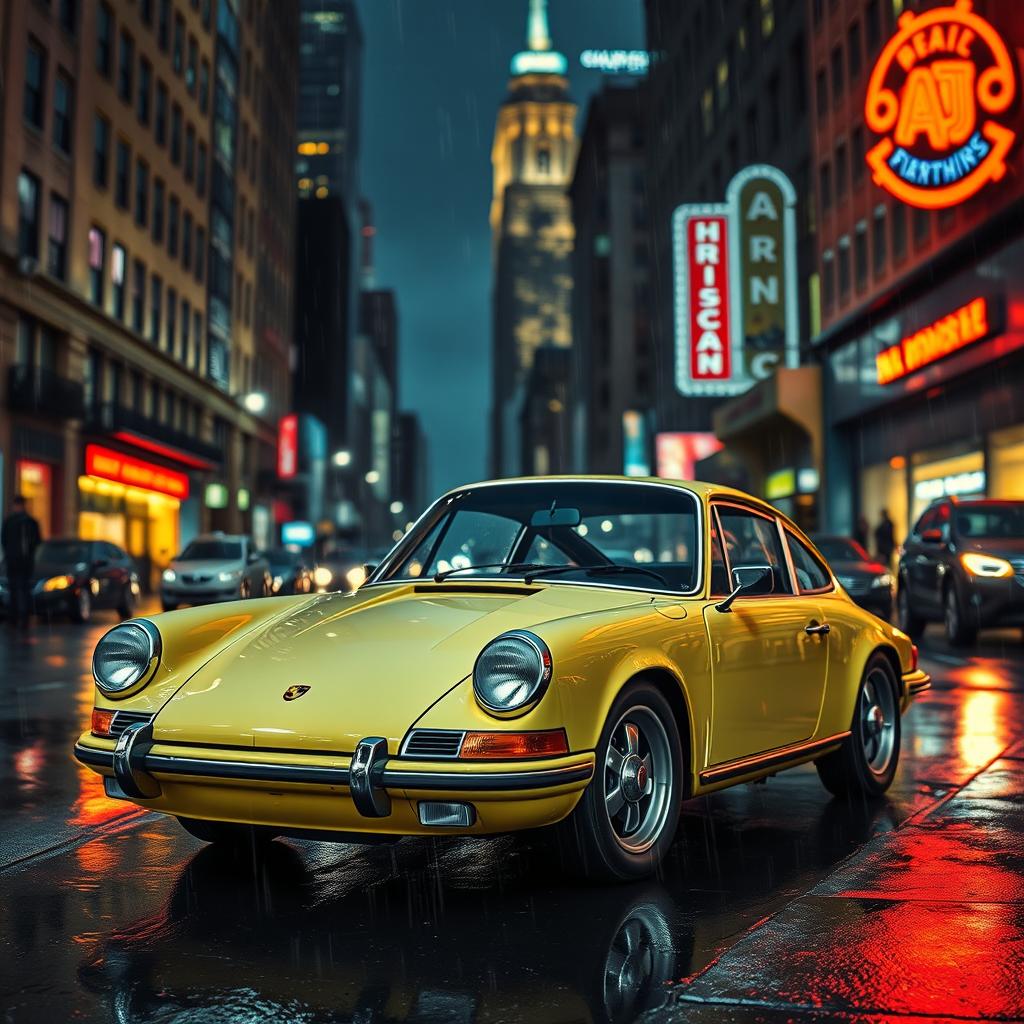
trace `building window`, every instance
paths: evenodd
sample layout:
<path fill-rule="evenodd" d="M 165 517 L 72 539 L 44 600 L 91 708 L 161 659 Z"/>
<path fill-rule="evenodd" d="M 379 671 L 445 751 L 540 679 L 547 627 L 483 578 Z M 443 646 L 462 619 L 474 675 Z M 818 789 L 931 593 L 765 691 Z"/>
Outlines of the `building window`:
<path fill-rule="evenodd" d="M 873 234 L 872 238 L 873 246 L 872 260 L 873 264 L 873 271 L 876 277 L 880 276 L 884 270 L 886 261 L 887 243 L 886 233 L 887 229 L 886 220 L 886 208 L 883 204 L 875 208 L 873 219 Z"/>
<path fill-rule="evenodd" d="M 125 313 L 125 303 L 127 256 L 125 247 L 119 243 L 113 243 L 111 254 L 111 277 L 113 312 L 114 317 L 119 321 L 123 321 Z"/>
<path fill-rule="evenodd" d="M 60 0 L 58 7 L 58 16 L 60 25 L 63 31 L 73 36 L 75 34 L 77 25 L 77 0 Z"/>
<path fill-rule="evenodd" d="M 162 81 L 158 81 L 156 88 L 155 117 L 154 131 L 156 142 L 161 146 L 166 144 L 168 100 L 168 90 Z"/>
<path fill-rule="evenodd" d="M 93 303 L 102 308 L 104 300 L 104 275 L 106 240 L 105 233 L 98 227 L 94 225 L 90 227 L 88 238 L 88 255 L 90 298 Z"/>
<path fill-rule="evenodd" d="M 913 224 L 913 232 L 915 247 L 921 247 L 927 243 L 931 232 L 931 218 L 930 211 L 925 209 L 915 208 L 912 216 Z"/>
<path fill-rule="evenodd" d="M 827 76 L 824 69 L 819 69 L 815 77 L 816 110 L 819 118 L 823 117 L 827 114 L 828 105 Z"/>
<path fill-rule="evenodd" d="M 822 255 L 822 263 L 821 268 L 823 305 L 826 309 L 831 308 L 835 300 L 835 283 L 834 258 L 831 250 L 826 250 Z"/>
<path fill-rule="evenodd" d="M 120 38 L 120 46 L 118 76 L 118 95 L 121 100 L 131 104 L 133 91 L 134 65 L 134 42 L 132 38 L 126 31 L 122 30 Z"/>
<path fill-rule="evenodd" d="M 159 0 L 157 33 L 158 43 L 161 50 L 165 52 L 168 50 L 170 39 L 170 0 Z"/>
<path fill-rule="evenodd" d="M 847 157 L 847 148 L 845 142 L 841 142 L 837 144 L 835 152 L 835 194 L 837 202 L 841 200 L 845 195 L 847 184 L 847 170 L 848 166 Z"/>
<path fill-rule="evenodd" d="M 193 333 L 192 366 L 195 372 L 199 372 L 202 366 L 203 350 L 202 313 L 200 310 L 196 310 L 193 315 Z"/>
<path fill-rule="evenodd" d="M 38 260 L 39 252 L 40 184 L 38 177 L 23 168 L 18 177 L 18 255 Z"/>
<path fill-rule="evenodd" d="M 206 240 L 205 229 L 200 226 L 196 226 L 195 268 L 195 278 L 200 283 L 204 282 L 205 272 L 206 250 Z"/>
<path fill-rule="evenodd" d="M 137 97 L 137 115 L 140 122 L 144 125 L 150 124 L 151 109 L 152 65 L 146 58 L 141 58 L 139 66 L 139 77 Z"/>
<path fill-rule="evenodd" d="M 821 164 L 819 172 L 819 201 L 822 209 L 828 209 L 831 205 L 832 200 L 831 177 L 831 169 L 829 161 L 826 161 Z"/>
<path fill-rule="evenodd" d="M 181 307 L 181 342 L 179 354 L 181 361 L 187 365 L 190 361 L 191 353 L 190 349 L 191 341 L 191 309 L 189 301 L 183 297 Z"/>
<path fill-rule="evenodd" d="M 806 54 L 804 38 L 802 34 L 798 34 L 791 43 L 789 60 L 791 80 L 790 95 L 791 108 L 800 114 L 804 114 L 807 110 L 808 100 L 806 84 L 808 77 Z"/>
<path fill-rule="evenodd" d="M 865 143 L 863 126 L 858 125 L 853 131 L 851 137 L 851 170 L 852 180 L 855 184 L 859 184 L 864 175 L 866 163 L 865 156 Z"/>
<path fill-rule="evenodd" d="M 47 61 L 46 52 L 40 43 L 32 37 L 29 37 L 27 49 L 23 104 L 23 115 L 27 123 L 42 131 L 44 120 L 46 65 Z"/>
<path fill-rule="evenodd" d="M 869 0 L 865 12 L 866 41 L 869 55 L 873 57 L 880 42 L 881 34 L 879 0 Z"/>
<path fill-rule="evenodd" d="M 852 84 L 859 76 L 862 61 L 860 24 L 855 20 L 848 30 L 847 41 L 847 66 L 849 78 Z"/>
<path fill-rule="evenodd" d="M 198 55 L 198 43 L 194 36 L 190 36 L 188 42 L 188 59 L 186 67 L 185 80 L 187 89 L 190 94 L 194 95 L 196 87 Z"/>
<path fill-rule="evenodd" d="M 867 232 L 867 222 L 861 219 L 856 226 L 854 236 L 854 266 L 856 289 L 861 292 L 866 288 L 868 273 Z"/>
<path fill-rule="evenodd" d="M 895 202 L 891 208 L 892 236 L 892 252 L 894 261 L 899 262 L 905 257 L 906 253 L 907 234 L 906 229 L 906 208 L 901 202 Z"/>
<path fill-rule="evenodd" d="M 175 289 L 168 287 L 167 294 L 166 335 L 168 351 L 173 355 L 177 344 L 177 293 Z"/>
<path fill-rule="evenodd" d="M 176 74 L 181 75 L 183 71 L 184 67 L 185 27 L 183 18 L 180 14 L 176 14 L 174 22 L 174 40 L 172 62 L 173 69 Z"/>
<path fill-rule="evenodd" d="M 159 347 L 162 341 L 162 307 L 163 285 L 161 278 L 157 274 L 152 274 L 150 280 L 150 327 L 149 336 L 151 341 Z"/>
<path fill-rule="evenodd" d="M 186 128 L 185 139 L 184 162 L 184 173 L 186 181 L 191 182 L 194 176 L 195 162 L 195 152 L 196 140 L 194 127 L 189 123 Z"/>
<path fill-rule="evenodd" d="M 182 240 L 182 263 L 185 270 L 190 270 L 192 261 L 192 248 L 193 220 L 192 215 L 189 211 L 185 211 L 183 217 Z"/>
<path fill-rule="evenodd" d="M 133 265 L 132 296 L 131 300 L 132 312 L 132 327 L 137 333 L 142 334 L 144 327 L 144 318 L 146 283 L 146 269 L 142 261 L 135 259 Z"/>
<path fill-rule="evenodd" d="M 843 54 L 841 46 L 837 45 L 833 49 L 831 55 L 831 85 L 833 98 L 833 102 L 837 104 L 843 92 L 844 85 L 843 74 Z"/>
<path fill-rule="evenodd" d="M 74 86 L 70 75 L 61 68 L 56 74 L 54 93 L 53 143 L 62 153 L 71 154 L 71 135 L 73 100 Z"/>
<path fill-rule="evenodd" d="M 208 110 L 210 69 L 208 61 L 203 59 L 200 65 L 198 87 L 198 96 L 200 111 L 205 114 Z"/>
<path fill-rule="evenodd" d="M 176 103 L 172 105 L 171 122 L 171 129 L 170 152 L 172 163 L 177 166 L 181 161 L 182 137 L 182 108 Z"/>
<path fill-rule="evenodd" d="M 48 235 L 47 270 L 50 275 L 62 281 L 66 279 L 67 259 L 68 202 L 56 193 L 51 193 L 48 218 Z"/>
<path fill-rule="evenodd" d="M 109 156 L 110 122 L 100 114 L 96 114 L 94 121 L 93 179 L 95 185 L 100 188 L 106 188 L 108 183 L 109 167 Z"/>
<path fill-rule="evenodd" d="M 838 287 L 841 300 L 845 300 L 850 290 L 850 240 L 848 235 L 842 235 L 838 242 Z"/>
<path fill-rule="evenodd" d="M 144 229 L 148 223 L 149 175 L 148 164 L 137 158 L 135 174 L 135 222 Z"/>
<path fill-rule="evenodd" d="M 162 179 L 155 177 L 153 189 L 153 205 L 152 236 L 155 243 L 162 243 L 164 235 L 164 215 L 165 185 Z"/>
<path fill-rule="evenodd" d="M 96 69 L 103 77 L 109 79 L 112 73 L 113 59 L 113 42 L 114 18 L 112 10 L 108 3 L 102 2 L 98 5 L 97 16 Z"/>
<path fill-rule="evenodd" d="M 118 140 L 116 149 L 115 166 L 115 203 L 122 208 L 127 209 L 129 202 L 130 152 L 128 144 L 122 140 Z"/>
<path fill-rule="evenodd" d="M 168 210 L 167 246 L 169 254 L 173 257 L 177 257 L 178 253 L 179 233 L 179 220 L 180 206 L 179 199 L 173 194 L 169 197 Z"/>
<path fill-rule="evenodd" d="M 207 170 L 207 148 L 205 142 L 199 142 L 198 147 L 196 181 L 196 188 L 197 194 L 201 197 L 205 197 Z"/>

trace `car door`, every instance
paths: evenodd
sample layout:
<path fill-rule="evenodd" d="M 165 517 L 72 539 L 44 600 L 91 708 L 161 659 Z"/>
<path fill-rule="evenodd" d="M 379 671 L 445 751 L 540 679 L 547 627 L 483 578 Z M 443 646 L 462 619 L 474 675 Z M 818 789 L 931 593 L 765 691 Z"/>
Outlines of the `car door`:
<path fill-rule="evenodd" d="M 943 560 L 946 544 L 934 538 L 935 531 L 941 531 L 942 525 L 940 517 L 943 506 L 933 506 L 923 514 L 914 529 L 911 543 L 908 547 L 907 568 L 912 606 L 918 609 L 925 609 L 933 613 L 941 609 L 941 593 L 937 587 L 940 564 Z M 946 515 L 946 537 L 948 537 L 948 509 Z"/>
<path fill-rule="evenodd" d="M 727 502 L 716 502 L 712 507 L 713 530 L 711 559 L 713 590 L 728 587 L 732 569 L 745 565 L 770 565 L 775 582 L 771 593 L 737 597 L 726 613 L 716 609 L 718 594 L 703 609 L 709 643 L 713 696 L 711 736 L 708 765 L 718 765 L 808 740 L 814 733 L 827 679 L 828 647 L 822 604 L 812 593 L 801 594 L 795 585 L 779 519 L 756 509 Z"/>
<path fill-rule="evenodd" d="M 110 607 L 117 602 L 119 591 L 118 581 L 122 570 L 116 559 L 117 549 L 104 541 L 92 542 L 92 577 L 96 582 L 95 604 L 102 607 Z"/>

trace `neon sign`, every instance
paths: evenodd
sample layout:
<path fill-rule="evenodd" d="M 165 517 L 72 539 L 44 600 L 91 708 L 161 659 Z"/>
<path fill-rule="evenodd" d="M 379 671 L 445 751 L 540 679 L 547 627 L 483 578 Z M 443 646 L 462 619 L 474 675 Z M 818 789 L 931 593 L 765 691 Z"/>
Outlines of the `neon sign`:
<path fill-rule="evenodd" d="M 650 54 L 643 50 L 607 50 L 587 49 L 582 52 L 580 56 L 581 67 L 613 74 L 622 73 L 637 75 L 647 74 L 650 64 Z"/>
<path fill-rule="evenodd" d="M 675 313 L 676 387 L 685 396 L 729 396 L 743 393 L 756 381 L 769 377 L 778 365 L 798 366 L 799 352 L 795 236 L 795 190 L 787 177 L 774 167 L 758 164 L 741 170 L 727 186 L 725 203 L 681 205 L 673 213 L 673 242 Z"/>
<path fill-rule="evenodd" d="M 151 491 L 162 493 L 183 500 L 189 497 L 189 478 L 185 474 L 153 464 L 96 444 L 87 444 L 85 452 L 85 471 L 88 475 Z"/>
<path fill-rule="evenodd" d="M 953 6 L 937 8 L 918 14 L 907 10 L 899 17 L 899 29 L 885 46 L 871 74 L 866 94 L 865 119 L 868 127 L 882 138 L 865 156 L 876 184 L 907 204 L 926 209 L 945 208 L 965 201 L 991 182 L 997 182 L 1005 175 L 1007 155 L 1018 133 L 1002 122 L 1016 97 L 1019 85 L 1008 45 L 987 21 L 973 12 L 971 0 L 957 0 Z"/>
<path fill-rule="evenodd" d="M 296 476 L 298 469 L 298 439 L 299 429 L 298 416 L 294 414 L 288 414 L 280 419 L 278 429 L 277 470 L 277 474 L 280 479 L 290 479 Z"/>
<path fill-rule="evenodd" d="M 946 316 L 904 338 L 900 342 L 876 354 L 877 383 L 884 385 L 900 379 L 921 368 L 988 336 L 994 329 L 990 321 L 988 299 L 978 297 Z"/>

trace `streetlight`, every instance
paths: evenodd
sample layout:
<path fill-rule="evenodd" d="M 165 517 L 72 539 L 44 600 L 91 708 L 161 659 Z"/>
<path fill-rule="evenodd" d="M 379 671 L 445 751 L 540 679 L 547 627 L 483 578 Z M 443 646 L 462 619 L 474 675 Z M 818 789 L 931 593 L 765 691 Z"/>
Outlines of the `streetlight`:
<path fill-rule="evenodd" d="M 365 475 L 365 480 L 367 484 L 374 485 L 378 483 L 380 479 L 380 473 L 376 470 L 369 470 Z"/>
<path fill-rule="evenodd" d="M 403 502 L 399 500 L 391 501 L 390 510 L 392 514 L 399 515 L 404 511 L 404 506 Z"/>
<path fill-rule="evenodd" d="M 265 412 L 268 406 L 268 398 L 266 394 L 262 392 L 254 391 L 242 395 L 240 400 L 243 407 L 249 412 L 255 415 L 260 415 Z"/>
<path fill-rule="evenodd" d="M 333 464 L 338 467 L 346 467 L 350 465 L 352 460 L 351 453 L 347 450 L 339 450 L 334 453 L 332 457 Z"/>

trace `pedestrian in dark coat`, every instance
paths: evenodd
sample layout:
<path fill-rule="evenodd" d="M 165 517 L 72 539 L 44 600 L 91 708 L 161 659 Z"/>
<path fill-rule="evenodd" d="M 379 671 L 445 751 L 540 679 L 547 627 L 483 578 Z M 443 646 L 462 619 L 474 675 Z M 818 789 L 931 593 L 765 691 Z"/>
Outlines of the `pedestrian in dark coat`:
<path fill-rule="evenodd" d="M 896 547 L 894 532 L 894 526 L 887 509 L 882 509 L 881 518 L 875 529 L 874 534 L 876 552 L 879 560 L 888 566 L 891 566 L 892 556 Z"/>
<path fill-rule="evenodd" d="M 28 627 L 31 613 L 31 589 L 36 550 L 41 540 L 39 524 L 28 512 L 25 498 L 18 494 L 12 501 L 13 510 L 0 527 L 0 544 L 3 550 L 10 594 L 10 616 L 13 625 Z"/>

